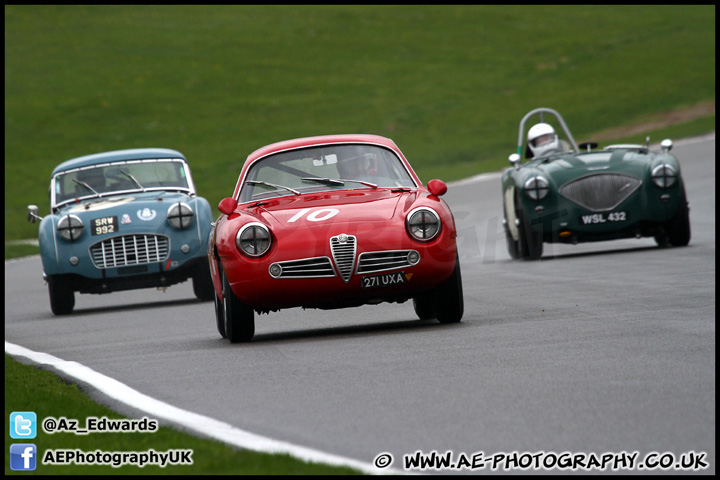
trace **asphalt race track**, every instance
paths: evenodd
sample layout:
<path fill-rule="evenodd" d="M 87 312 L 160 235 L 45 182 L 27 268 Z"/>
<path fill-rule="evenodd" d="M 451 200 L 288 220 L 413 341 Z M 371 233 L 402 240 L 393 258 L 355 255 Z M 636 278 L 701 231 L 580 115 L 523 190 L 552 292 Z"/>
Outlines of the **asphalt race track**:
<path fill-rule="evenodd" d="M 242 430 L 371 464 L 380 453 L 392 454 L 394 471 L 404 472 L 403 457 L 417 452 L 472 456 L 482 451 L 487 459 L 500 452 L 523 454 L 638 454 L 637 463 L 650 454 L 681 456 L 693 451 L 709 465 L 705 470 L 607 470 L 603 473 L 715 473 L 715 135 L 677 142 L 673 152 L 679 158 L 690 204 L 692 238 L 689 247 L 662 250 L 649 238 L 576 245 L 545 245 L 544 257 L 538 262 L 511 261 L 504 246 L 499 173 L 452 183 L 444 199 L 452 206 L 458 227 L 466 313 L 461 324 L 449 325 L 417 320 L 410 302 L 330 311 L 292 309 L 256 317 L 256 335 L 251 344 L 231 344 L 216 333 L 213 304 L 194 301 L 190 282 L 162 291 L 151 289 L 105 295 L 76 295 L 76 311 L 68 317 L 52 316 L 38 256 L 5 262 L 5 342 L 82 364 L 160 401 L 231 424 Z M 549 473 L 508 464 L 511 468 L 448 470 L 444 473 Z M 96 393 L 96 397 L 121 411 L 125 408 Z"/>

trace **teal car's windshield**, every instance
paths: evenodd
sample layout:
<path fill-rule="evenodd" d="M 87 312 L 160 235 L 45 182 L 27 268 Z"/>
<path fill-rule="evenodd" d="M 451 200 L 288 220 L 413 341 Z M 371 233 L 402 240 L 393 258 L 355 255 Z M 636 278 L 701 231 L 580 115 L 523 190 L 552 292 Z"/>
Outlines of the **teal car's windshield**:
<path fill-rule="evenodd" d="M 93 197 L 105 197 L 121 193 L 135 191 L 170 190 L 190 190 L 185 161 L 169 159 L 159 159 L 157 160 L 139 160 L 116 162 L 79 168 L 58 173 L 53 180 L 53 205 L 58 205 L 72 200 Z"/>
<path fill-rule="evenodd" d="M 401 160 L 390 150 L 373 145 L 359 144 L 350 145 L 334 145 L 293 150 L 271 155 L 258 161 L 250 168 L 241 190 L 239 199 L 241 203 L 269 197 L 285 195 L 299 195 L 303 193 L 331 190 L 391 188 L 395 187 L 416 188 L 417 186 Z"/>

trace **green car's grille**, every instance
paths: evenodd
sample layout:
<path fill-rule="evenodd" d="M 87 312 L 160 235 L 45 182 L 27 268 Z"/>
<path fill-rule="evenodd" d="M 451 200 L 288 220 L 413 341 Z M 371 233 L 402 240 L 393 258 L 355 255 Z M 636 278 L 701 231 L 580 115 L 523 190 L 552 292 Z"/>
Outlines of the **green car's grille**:
<path fill-rule="evenodd" d="M 610 210 L 616 207 L 638 189 L 642 180 L 628 175 L 611 173 L 599 173 L 590 175 L 568 182 L 558 189 L 559 194 L 571 201 L 591 211 L 603 211 Z"/>
<path fill-rule="evenodd" d="M 169 253 L 169 238 L 161 235 L 153 235 L 139 234 L 137 235 L 128 235 L 108 238 L 91 246 L 90 251 L 91 258 L 95 266 L 102 269 L 144 264 L 164 261 Z"/>

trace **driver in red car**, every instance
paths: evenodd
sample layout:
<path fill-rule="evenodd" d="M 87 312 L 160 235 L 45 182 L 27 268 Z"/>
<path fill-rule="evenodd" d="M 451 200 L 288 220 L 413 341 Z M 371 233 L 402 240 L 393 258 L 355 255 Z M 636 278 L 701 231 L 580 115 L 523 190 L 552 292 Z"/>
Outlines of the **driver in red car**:
<path fill-rule="evenodd" d="M 378 175 L 378 160 L 375 154 L 366 151 L 358 147 L 354 153 L 339 160 L 337 167 L 341 179 L 354 180 L 360 180 L 372 182 L 376 182 Z"/>

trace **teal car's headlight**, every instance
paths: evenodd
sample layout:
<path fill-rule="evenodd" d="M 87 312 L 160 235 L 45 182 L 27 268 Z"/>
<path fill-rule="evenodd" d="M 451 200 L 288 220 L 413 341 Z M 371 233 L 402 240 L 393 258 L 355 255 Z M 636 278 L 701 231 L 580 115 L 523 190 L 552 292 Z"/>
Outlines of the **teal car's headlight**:
<path fill-rule="evenodd" d="M 659 187 L 663 188 L 667 188 L 671 186 L 676 182 L 677 178 L 677 174 L 675 170 L 672 166 L 666 164 L 662 164 L 657 166 L 653 169 L 651 173 L 651 177 L 654 183 Z"/>
<path fill-rule="evenodd" d="M 81 237 L 84 231 L 84 226 L 82 220 L 78 217 L 74 215 L 67 215 L 62 217 L 58 223 L 57 230 L 59 236 L 68 241 L 73 241 Z"/>
<path fill-rule="evenodd" d="M 535 176 L 526 181 L 524 185 L 524 189 L 525 193 L 530 199 L 535 200 L 541 200 L 546 197 L 549 191 L 549 183 L 544 177 L 540 176 Z"/>
<path fill-rule="evenodd" d="M 410 212 L 406 219 L 406 224 L 407 230 L 410 236 L 417 241 L 426 242 L 431 240 L 437 236 L 441 229 L 441 221 L 439 215 L 433 210 L 427 207 L 420 207 Z"/>
<path fill-rule="evenodd" d="M 244 254 L 251 257 L 260 257 L 269 251 L 272 242 L 272 238 L 270 232 L 266 226 L 260 223 L 255 222 L 244 225 L 238 232 L 236 236 L 236 247 Z"/>
<path fill-rule="evenodd" d="M 174 204 L 168 209 L 167 216 L 168 221 L 171 226 L 177 229 L 182 229 L 191 225 L 194 218 L 194 213 L 191 207 L 185 203 L 179 202 Z"/>

